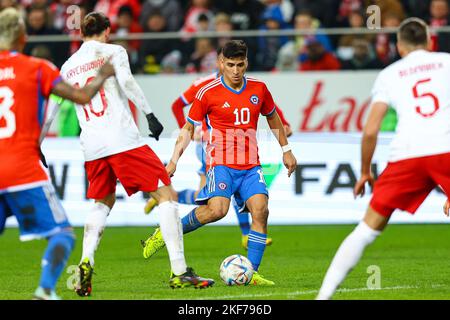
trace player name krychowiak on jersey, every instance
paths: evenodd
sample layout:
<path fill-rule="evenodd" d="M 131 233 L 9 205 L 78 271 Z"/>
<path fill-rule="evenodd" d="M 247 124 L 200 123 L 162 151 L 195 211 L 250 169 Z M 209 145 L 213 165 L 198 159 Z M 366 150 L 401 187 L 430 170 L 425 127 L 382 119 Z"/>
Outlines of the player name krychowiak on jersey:
<path fill-rule="evenodd" d="M 103 64 L 109 60 L 113 64 L 116 75 L 105 81 L 104 85 L 96 96 L 87 105 L 76 105 L 77 116 L 82 130 L 80 137 L 82 147 L 87 161 L 101 158 L 139 147 L 145 144 L 135 123 L 129 105 L 130 100 L 139 108 L 144 109 L 149 108 L 141 89 L 137 85 L 131 73 L 126 51 L 121 46 L 92 41 L 84 42 L 80 48 L 63 66 L 61 72 L 63 79 L 75 86 L 82 87 L 92 81 Z"/>

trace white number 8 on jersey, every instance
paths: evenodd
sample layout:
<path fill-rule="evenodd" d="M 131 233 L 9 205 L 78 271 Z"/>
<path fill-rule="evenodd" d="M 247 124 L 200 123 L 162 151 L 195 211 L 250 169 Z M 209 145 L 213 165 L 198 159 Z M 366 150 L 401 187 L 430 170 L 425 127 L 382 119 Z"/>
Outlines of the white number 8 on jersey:
<path fill-rule="evenodd" d="M 4 118 L 6 122 L 6 126 L 0 128 L 0 139 L 10 138 L 14 133 L 16 129 L 16 121 L 15 116 L 11 109 L 14 104 L 14 92 L 8 87 L 4 86 L 0 88 L 0 119 Z"/>

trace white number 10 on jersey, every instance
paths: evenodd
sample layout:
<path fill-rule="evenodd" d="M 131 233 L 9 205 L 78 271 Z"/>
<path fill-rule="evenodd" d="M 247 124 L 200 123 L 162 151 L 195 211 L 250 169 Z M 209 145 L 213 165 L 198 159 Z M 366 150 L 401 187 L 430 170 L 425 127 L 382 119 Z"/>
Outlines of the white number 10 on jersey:
<path fill-rule="evenodd" d="M 247 124 L 250 122 L 250 112 L 249 108 L 244 108 L 240 109 L 240 113 L 238 108 L 237 108 L 232 112 L 235 114 L 236 118 L 234 125 L 238 125 Z"/>

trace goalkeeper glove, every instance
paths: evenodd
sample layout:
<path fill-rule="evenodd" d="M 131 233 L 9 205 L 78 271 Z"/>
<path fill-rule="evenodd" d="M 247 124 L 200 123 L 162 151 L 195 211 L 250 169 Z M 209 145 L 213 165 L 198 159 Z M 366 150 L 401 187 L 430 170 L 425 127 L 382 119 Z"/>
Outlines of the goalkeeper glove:
<path fill-rule="evenodd" d="M 162 125 L 152 112 L 151 113 L 146 115 L 146 118 L 148 122 L 150 132 L 149 136 L 155 138 L 158 142 L 159 138 L 159 137 L 163 130 L 164 129 Z"/>

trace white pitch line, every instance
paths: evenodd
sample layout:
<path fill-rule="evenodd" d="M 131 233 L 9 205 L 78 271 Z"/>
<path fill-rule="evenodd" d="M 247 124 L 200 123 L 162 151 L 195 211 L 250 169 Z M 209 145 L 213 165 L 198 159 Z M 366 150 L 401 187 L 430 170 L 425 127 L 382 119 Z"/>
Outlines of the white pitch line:
<path fill-rule="evenodd" d="M 208 297 L 200 297 L 193 300 L 210 300 L 231 299 L 252 298 L 256 298 L 276 296 L 284 296 L 282 295 L 291 296 L 297 296 L 302 295 L 317 294 L 319 290 L 309 290 L 305 291 L 298 291 L 283 293 L 278 293 L 256 294 L 252 294 L 232 295 Z M 386 287 L 378 289 L 360 288 L 346 288 L 338 289 L 337 292 L 348 292 L 369 291 L 373 291 L 396 290 L 417 289 L 421 287 L 415 286 L 395 286 L 391 287 Z M 433 288 L 442 286 L 444 285 L 433 285 Z"/>

